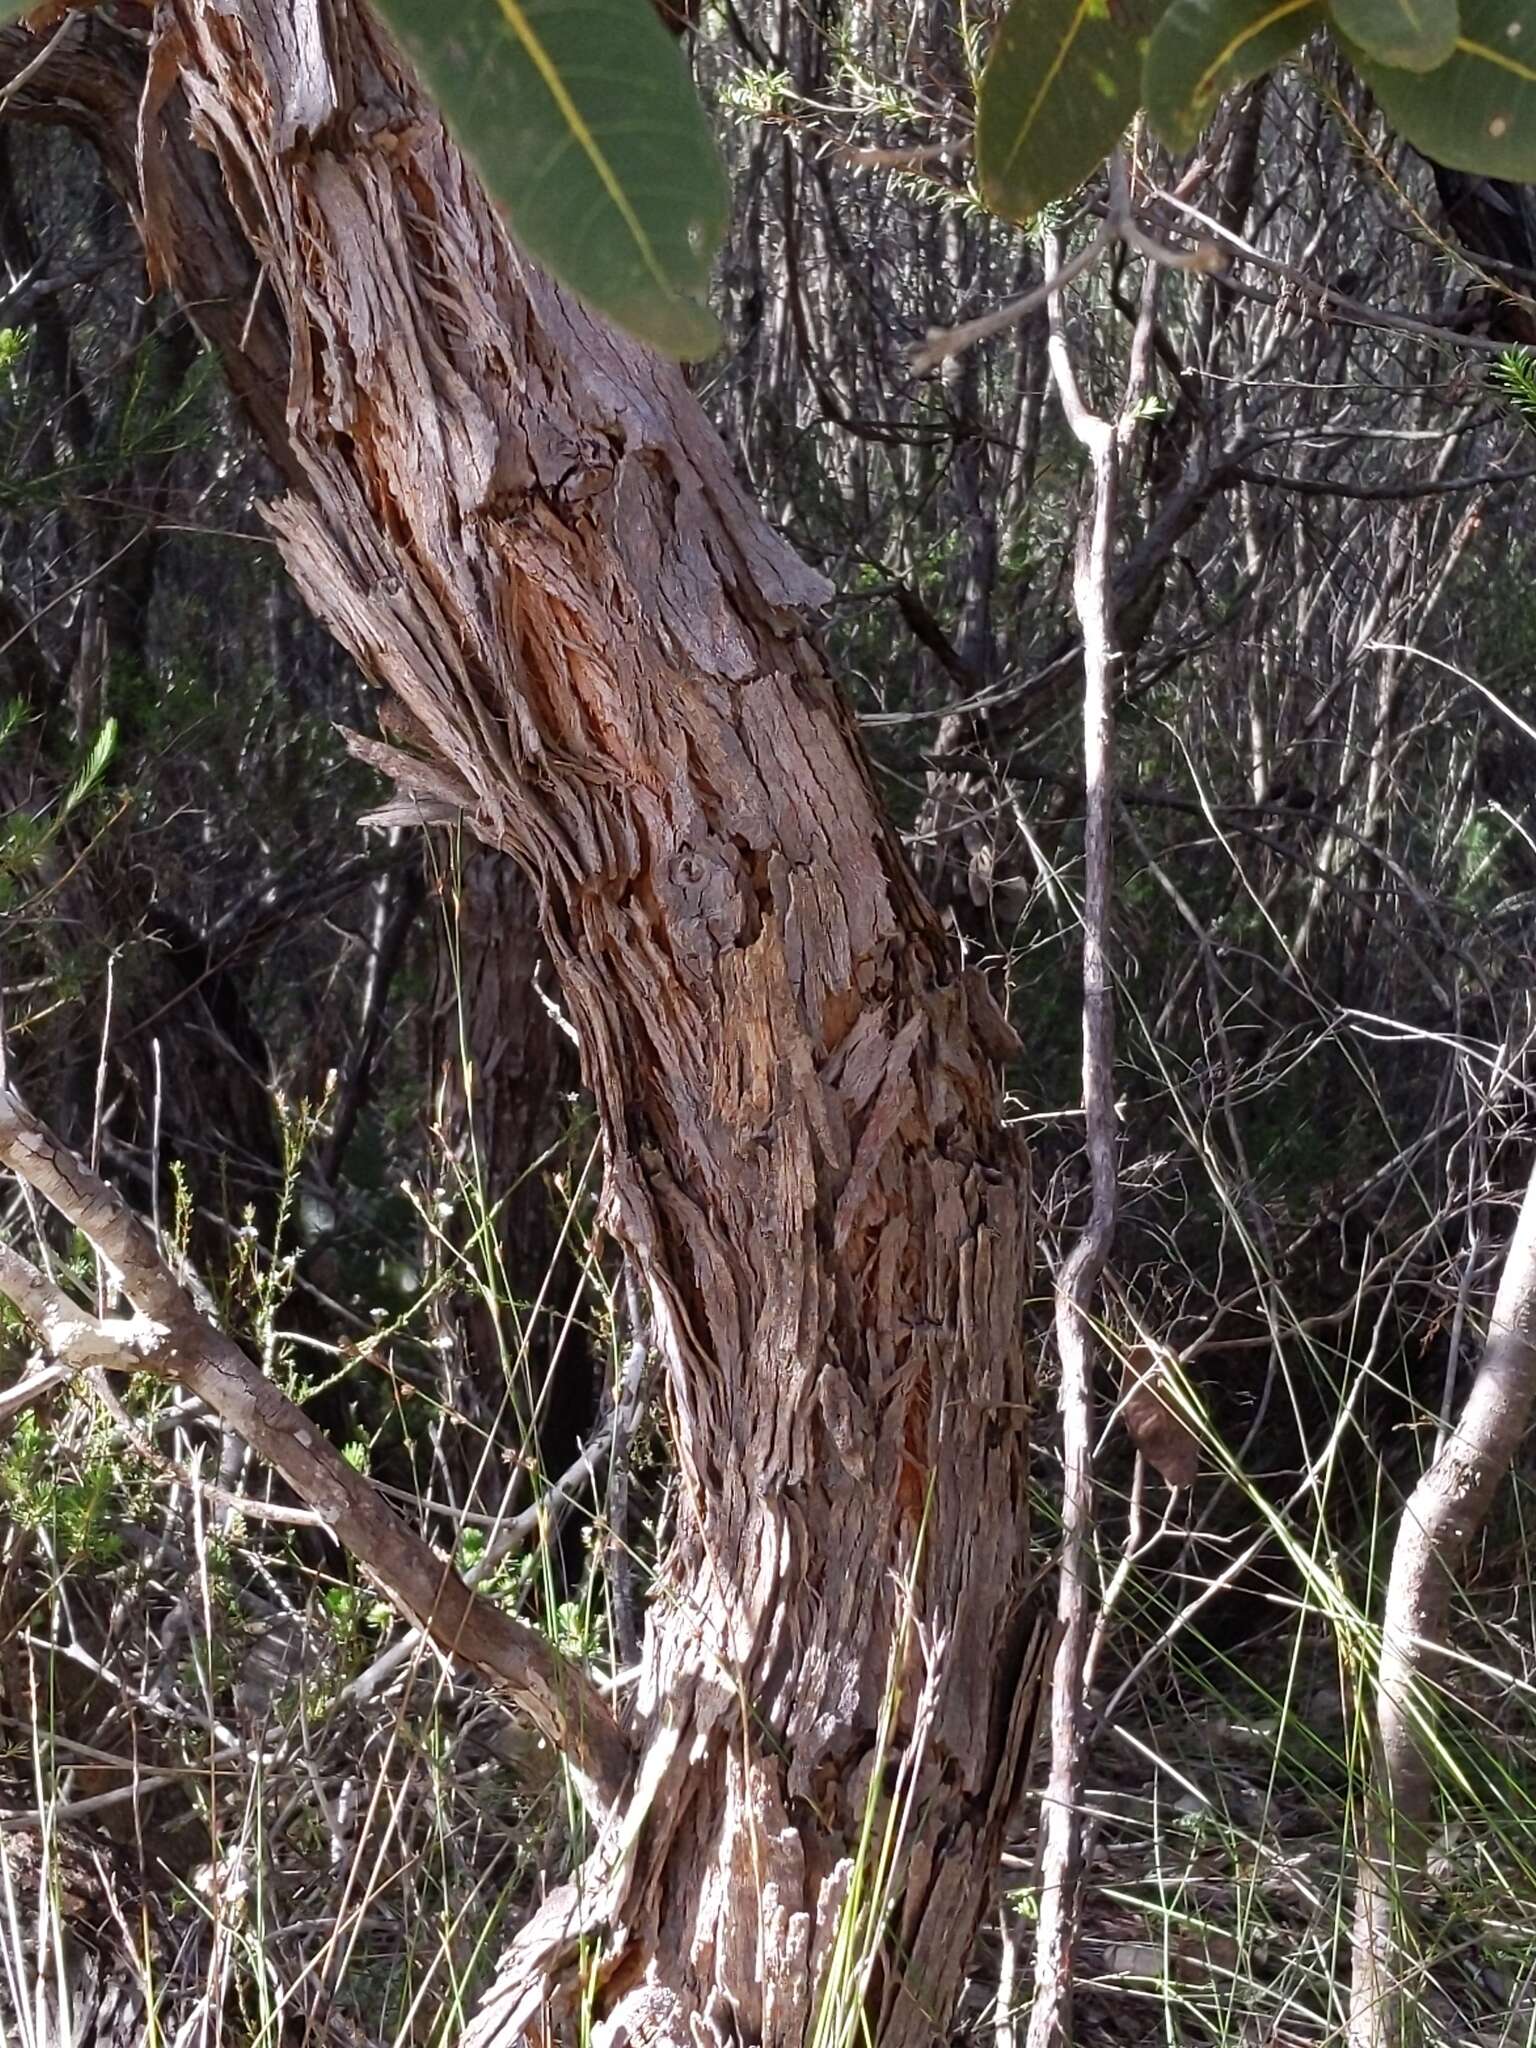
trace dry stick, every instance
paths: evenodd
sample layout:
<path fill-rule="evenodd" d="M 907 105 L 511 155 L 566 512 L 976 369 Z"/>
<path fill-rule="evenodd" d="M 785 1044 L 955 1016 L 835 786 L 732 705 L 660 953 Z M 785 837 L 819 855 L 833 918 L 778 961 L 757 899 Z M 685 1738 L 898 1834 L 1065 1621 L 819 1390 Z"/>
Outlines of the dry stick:
<path fill-rule="evenodd" d="M 1444 1657 L 1450 1605 L 1459 1569 L 1482 1526 L 1528 1426 L 1536 1396 L 1536 1172 L 1533 1167 L 1503 1269 L 1481 1358 L 1461 1416 L 1408 1498 L 1394 1544 L 1384 1605 L 1376 1703 L 1377 1781 L 1357 1882 L 1348 2037 L 1350 2048 L 1393 2048 L 1403 2037 L 1404 2005 L 1397 1915 L 1420 1891 L 1434 1804 L 1437 1713 L 1433 1687 Z"/>
<path fill-rule="evenodd" d="M 0 1161 L 76 1226 L 117 1274 L 135 1314 L 125 1318 L 98 1317 L 73 1303 L 22 1255 L 0 1244 L 0 1290 L 33 1323 L 48 1353 L 73 1367 L 152 1372 L 193 1392 L 272 1466 L 386 1595 L 445 1651 L 510 1695 L 568 1760 L 587 1808 L 602 1819 L 614 1810 L 627 1782 L 631 1754 L 611 1710 L 590 1676 L 531 1628 L 475 1594 L 343 1459 L 306 1416 L 201 1311 L 162 1258 L 147 1228 L 87 1164 L 0 1085 Z"/>
<path fill-rule="evenodd" d="M 0 91 L 0 109 L 45 68 L 75 26 L 75 11 L 71 10 L 54 34 L 38 53 L 13 74 Z"/>
<path fill-rule="evenodd" d="M 10 1386 L 0 1390 L 0 1426 L 35 1405 L 53 1391 L 73 1378 L 73 1369 L 65 1366 L 43 1364 L 32 1368 L 21 1380 Z"/>
<path fill-rule="evenodd" d="M 1060 1636 L 1053 1666 L 1050 1705 L 1050 1766 L 1041 1820 L 1041 1881 L 1033 2000 L 1027 2048 L 1052 2048 L 1071 2039 L 1071 1989 L 1082 1858 L 1080 1815 L 1085 1722 L 1084 1675 L 1091 1637 L 1090 1563 L 1093 1510 L 1091 1308 L 1114 1235 L 1118 1157 L 1113 1081 L 1114 1013 L 1108 950 L 1112 892 L 1114 620 L 1112 574 L 1121 446 L 1150 358 L 1156 266 L 1149 262 L 1121 417 L 1113 422 L 1091 413 L 1081 394 L 1068 348 L 1061 297 L 1050 299 L 1048 362 L 1070 429 L 1089 454 L 1092 467 L 1092 515 L 1078 542 L 1073 598 L 1081 629 L 1084 676 L 1084 766 L 1086 793 L 1083 985 L 1083 1099 L 1092 1196 L 1089 1223 L 1059 1270 L 1055 1293 L 1064 1483 L 1058 1612 Z M 1059 237 L 1047 237 L 1047 270 L 1061 271 Z"/>

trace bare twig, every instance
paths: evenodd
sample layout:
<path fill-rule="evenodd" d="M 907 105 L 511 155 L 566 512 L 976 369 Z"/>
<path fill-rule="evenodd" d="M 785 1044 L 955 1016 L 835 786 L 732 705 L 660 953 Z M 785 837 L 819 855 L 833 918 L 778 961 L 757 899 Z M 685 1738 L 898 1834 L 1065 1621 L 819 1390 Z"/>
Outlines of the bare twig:
<path fill-rule="evenodd" d="M 919 373 L 929 372 L 950 357 L 999 332 L 1014 326 L 1043 305 L 1054 305 L 1061 290 L 1096 266 L 1115 240 L 1115 226 L 1107 220 L 1085 246 L 1070 258 L 1060 258 L 1060 237 L 1050 238 L 1058 257 L 1044 282 L 1001 307 L 951 329 L 930 331 L 921 347 L 912 352 L 912 367 Z"/>
<path fill-rule="evenodd" d="M 76 26 L 79 16 L 79 11 L 71 10 L 36 55 L 23 64 L 0 88 L 0 109 L 37 77 L 50 61 Z"/>
<path fill-rule="evenodd" d="M 1082 634 L 1084 677 L 1085 880 L 1083 908 L 1083 1103 L 1092 1195 L 1089 1221 L 1057 1275 L 1055 1321 L 1059 1356 L 1064 1482 L 1058 1613 L 1061 1632 L 1053 1664 L 1050 1706 L 1051 1760 L 1042 1818 L 1041 1887 L 1033 2001 L 1027 2048 L 1053 2048 L 1070 2040 L 1072 1967 L 1081 1873 L 1080 1801 L 1085 1730 L 1084 1682 L 1091 1642 L 1090 1573 L 1094 1503 L 1092 1456 L 1092 1306 L 1113 1239 L 1118 1199 L 1117 1119 L 1114 1096 L 1114 1001 L 1109 946 L 1113 885 L 1113 702 L 1116 658 L 1112 572 L 1121 447 L 1129 419 L 1149 372 L 1157 268 L 1149 262 L 1119 420 L 1099 418 L 1084 400 L 1068 345 L 1061 299 L 1051 298 L 1048 353 L 1052 377 L 1070 427 L 1092 464 L 1091 510 L 1079 537 L 1073 598 Z M 1059 237 L 1050 237 L 1049 268 L 1059 273 Z M 1119 187 L 1125 174 L 1117 160 L 1112 176 Z"/>

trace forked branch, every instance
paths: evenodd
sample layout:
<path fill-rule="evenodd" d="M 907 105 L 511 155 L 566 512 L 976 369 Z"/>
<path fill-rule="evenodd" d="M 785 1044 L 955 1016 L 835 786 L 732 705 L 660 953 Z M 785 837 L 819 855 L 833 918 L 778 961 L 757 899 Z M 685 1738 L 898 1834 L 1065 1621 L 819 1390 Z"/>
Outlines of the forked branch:
<path fill-rule="evenodd" d="M 1114 702 L 1117 656 L 1112 581 L 1121 453 L 1149 376 L 1157 271 L 1147 264 L 1141 308 L 1117 418 L 1099 418 L 1083 397 L 1068 343 L 1061 295 L 1051 298 L 1048 355 L 1052 378 L 1070 429 L 1091 460 L 1089 515 L 1080 531 L 1073 599 L 1082 634 L 1085 818 L 1082 997 L 1082 1096 L 1092 1196 L 1088 1222 L 1056 1275 L 1055 1300 L 1063 1469 L 1063 1527 L 1058 1586 L 1058 1636 L 1050 1693 L 1050 1767 L 1041 1820 L 1040 1901 L 1028 2048 L 1058 2048 L 1072 2039 L 1072 1982 L 1082 1866 L 1080 1811 L 1086 1726 L 1085 1678 L 1091 1640 L 1092 1535 L 1095 1509 L 1092 1438 L 1095 1297 L 1113 1242 L 1118 1206 L 1118 1133 L 1114 1091 L 1114 994 L 1109 952 L 1113 904 Z M 1060 236 L 1046 238 L 1051 269 L 1061 270 Z M 1124 168 L 1117 156 L 1112 173 L 1115 190 L 1123 193 Z"/>

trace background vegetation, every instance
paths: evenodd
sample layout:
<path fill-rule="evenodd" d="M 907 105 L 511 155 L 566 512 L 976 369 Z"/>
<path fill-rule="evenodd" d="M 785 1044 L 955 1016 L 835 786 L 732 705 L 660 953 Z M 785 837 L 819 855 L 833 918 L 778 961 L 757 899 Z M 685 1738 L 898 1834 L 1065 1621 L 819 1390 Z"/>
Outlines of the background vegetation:
<path fill-rule="evenodd" d="M 1150 383 L 1129 448 L 1114 580 L 1123 651 L 1115 929 L 1122 1222 L 1103 1297 L 1109 1354 L 1154 1346 L 1200 1458 L 1195 1483 L 1171 1491 L 1125 1433 L 1118 1364 L 1101 1385 L 1087 1914 L 1076 1962 L 1084 2039 L 1319 2042 L 1341 2033 L 1382 1577 L 1402 1502 L 1458 1407 L 1530 1164 L 1536 631 L 1528 513 L 1536 470 L 1536 207 L 1529 192 L 1438 171 L 1385 130 L 1360 83 L 1323 46 L 1227 103 L 1190 182 L 1142 135 L 1131 160 L 1145 214 L 1171 246 L 1223 253 L 1166 271 Z M 262 527 L 265 468 L 184 313 L 148 287 L 137 237 L 90 152 L 51 128 L 0 124 L 0 731 L 0 1026 L 7 1074 L 154 1221 L 229 1328 L 432 1540 L 624 1686 L 674 1483 L 642 1325 L 597 1226 L 591 1119 L 522 881 L 501 859 L 404 812 L 343 744 L 374 721 L 368 691 L 298 606 Z M 552 1760 L 398 1625 L 316 1532 L 262 1516 L 281 1493 L 193 1403 L 99 1374 L 0 1416 L 0 2012 L 19 2041 L 450 2041 L 512 1909 L 567 1865 L 572 1817 Z M 706 13 L 687 45 L 726 140 L 735 210 L 714 286 L 727 343 L 694 377 L 753 490 L 834 588 L 824 627 L 921 877 L 1020 1033 L 1009 1111 L 1030 1128 L 1047 1274 L 1085 1216 L 1078 999 L 1084 798 L 1072 576 L 1086 465 L 1049 392 L 1043 305 L 924 369 L 913 352 L 1041 282 L 1048 232 L 1081 249 L 1110 205 L 1106 186 L 1022 230 L 981 210 L 966 149 L 974 47 L 965 20 L 857 5 Z M 1492 2044 L 1536 2035 L 1536 1643 L 1523 1472 L 1460 1588 L 1437 1752 L 1442 1811 L 1410 2004 L 1431 2038 Z M 975 1963 L 966 2024 L 1012 2038 L 1037 1900 L 1031 1812 Z M 1135 251 L 1117 245 L 1067 298 L 1065 328 L 1085 384 L 1107 404 L 1125 369 L 1141 282 Z M 8 1188 L 0 1218 L 91 1292 L 91 1260 Z M 1059 1505 L 1043 1285 L 1039 1542 L 1047 1564 Z M 0 1379 L 19 1380 L 31 1343 L 5 1324 Z"/>

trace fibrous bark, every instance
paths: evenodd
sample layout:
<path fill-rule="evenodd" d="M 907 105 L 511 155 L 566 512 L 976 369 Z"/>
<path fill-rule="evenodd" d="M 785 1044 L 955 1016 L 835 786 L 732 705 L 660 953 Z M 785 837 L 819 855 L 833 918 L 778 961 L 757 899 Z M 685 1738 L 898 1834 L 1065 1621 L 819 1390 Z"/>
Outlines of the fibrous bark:
<path fill-rule="evenodd" d="M 1025 1463 L 1029 1390 L 1021 1337 L 1028 1240 L 1024 1157 L 1000 1121 L 997 1061 L 1012 1042 L 980 979 L 963 971 L 914 884 L 802 615 L 823 588 L 758 521 L 678 372 L 608 330 L 522 261 L 441 124 L 367 17 L 342 0 L 165 0 L 150 57 L 141 160 L 147 247 L 274 420 L 277 394 L 239 355 L 285 338 L 284 465 L 295 486 L 272 516 L 290 566 L 315 610 L 394 697 L 415 738 L 388 763 L 400 782 L 516 856 L 528 872 L 604 1128 L 607 1219 L 642 1275 L 665 1373 L 682 1482 L 677 1534 L 649 1625 L 630 1735 L 640 1755 L 619 1821 L 516 1941 L 472 2036 L 478 2044 L 588 2025 L 595 2041 L 796 2043 L 864 2021 L 882 2046 L 930 2040 L 945 2027 L 1010 1808 L 1033 1704 Z M 237 308 L 208 272 L 232 259 L 185 227 L 209 201 L 183 145 L 187 122 L 213 160 L 261 283 Z"/>

